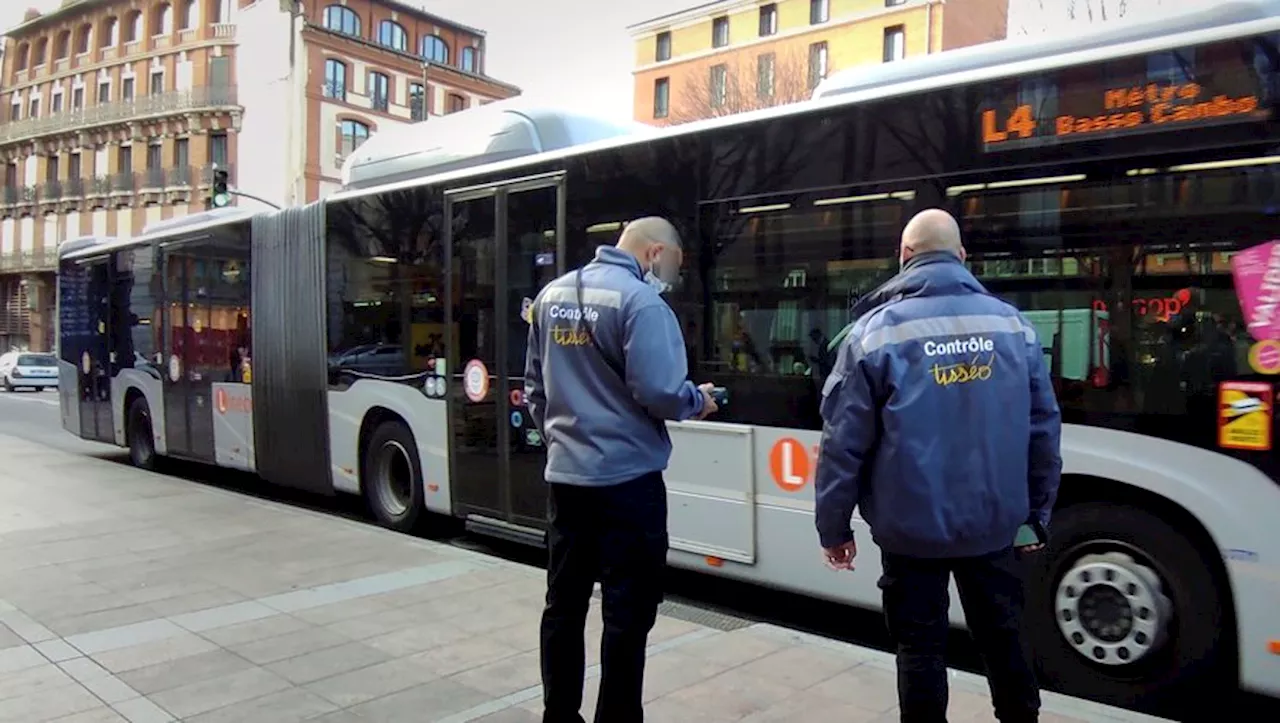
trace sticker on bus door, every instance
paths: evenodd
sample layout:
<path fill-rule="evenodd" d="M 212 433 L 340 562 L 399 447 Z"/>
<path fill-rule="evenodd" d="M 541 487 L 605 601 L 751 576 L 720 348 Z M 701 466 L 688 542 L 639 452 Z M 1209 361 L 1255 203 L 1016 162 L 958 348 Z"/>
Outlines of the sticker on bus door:
<path fill-rule="evenodd" d="M 1272 385 L 1268 383 L 1228 381 L 1220 384 L 1219 393 L 1218 442 L 1221 448 L 1247 450 L 1270 450 L 1272 446 Z"/>

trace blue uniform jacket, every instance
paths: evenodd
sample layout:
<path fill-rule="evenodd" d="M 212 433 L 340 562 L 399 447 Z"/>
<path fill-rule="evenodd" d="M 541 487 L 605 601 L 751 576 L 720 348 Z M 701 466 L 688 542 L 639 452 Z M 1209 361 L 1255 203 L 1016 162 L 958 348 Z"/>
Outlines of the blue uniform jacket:
<path fill-rule="evenodd" d="M 548 444 L 545 478 L 548 482 L 592 486 L 618 484 L 667 467 L 672 447 L 664 420 L 685 420 L 702 412 L 703 395 L 687 377 L 687 359 L 682 332 L 670 306 L 645 281 L 636 257 L 611 246 L 600 246 L 593 261 L 583 268 L 582 303 L 579 307 L 576 269 L 548 284 L 532 303 L 525 371 L 525 390 L 530 416 Z M 588 325 L 600 348 L 594 346 L 586 332 Z"/>
<path fill-rule="evenodd" d="M 852 539 L 851 515 L 858 507 L 878 547 L 890 553 L 926 558 L 974 556 L 1009 548 L 1020 525 L 1035 519 L 1047 527 L 1059 484 L 1061 418 L 1036 331 L 1014 307 L 988 293 L 953 254 L 937 252 L 918 255 L 859 308 L 875 305 L 856 321 L 840 346 L 835 366 L 824 386 L 821 407 L 824 425 L 815 482 L 816 524 L 822 546 L 831 548 Z"/>

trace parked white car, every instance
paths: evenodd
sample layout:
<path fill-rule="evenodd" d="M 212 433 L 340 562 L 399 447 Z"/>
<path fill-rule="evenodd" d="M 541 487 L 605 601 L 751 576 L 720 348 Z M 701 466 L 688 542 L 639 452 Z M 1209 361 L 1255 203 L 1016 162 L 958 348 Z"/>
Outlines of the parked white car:
<path fill-rule="evenodd" d="M 12 392 L 19 388 L 28 388 L 39 391 L 49 388 L 57 388 L 59 381 L 59 371 L 56 357 L 52 354 L 27 352 L 8 352 L 0 356 L 0 382 L 6 391 Z"/>

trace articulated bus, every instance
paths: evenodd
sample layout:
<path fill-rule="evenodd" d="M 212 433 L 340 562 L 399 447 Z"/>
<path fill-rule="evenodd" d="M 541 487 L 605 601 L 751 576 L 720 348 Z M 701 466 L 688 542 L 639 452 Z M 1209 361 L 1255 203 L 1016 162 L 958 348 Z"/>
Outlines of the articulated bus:
<path fill-rule="evenodd" d="M 498 103 L 375 135 L 344 162 L 342 191 L 304 207 L 257 213 L 233 207 L 163 222 L 130 239 L 85 238 L 63 245 L 59 283 L 61 410 L 67 431 L 127 448 L 141 468 L 166 455 L 247 470 L 274 484 L 364 496 L 380 524 L 403 531 L 452 515 L 479 532 L 542 544 L 545 521 L 544 441 L 529 420 L 522 389 L 529 307 L 542 285 L 585 262 L 630 219 L 655 213 L 676 222 L 688 247 L 680 286 L 667 297 L 685 331 L 691 379 L 727 386 L 733 402 L 711 420 L 669 424 L 674 450 L 668 473 L 672 566 L 876 609 L 879 559 L 862 520 L 853 519 L 861 549 L 857 574 L 833 575 L 822 566 L 812 516 L 820 389 L 855 303 L 894 274 L 902 225 L 919 209 L 942 206 L 960 218 L 973 270 L 990 291 L 1017 304 L 1039 331 L 1064 415 L 1064 477 L 1049 549 L 1031 568 L 1029 624 L 1043 681 L 1067 693 L 1124 705 L 1152 701 L 1226 682 L 1280 696 L 1280 508 L 1275 431 L 1280 344 L 1275 291 L 1280 280 L 1280 18 L 1274 5 L 1224 4 L 1206 14 L 1101 32 L 1079 41 L 1004 42 L 832 75 L 802 104 L 645 132 L 578 114 Z"/>

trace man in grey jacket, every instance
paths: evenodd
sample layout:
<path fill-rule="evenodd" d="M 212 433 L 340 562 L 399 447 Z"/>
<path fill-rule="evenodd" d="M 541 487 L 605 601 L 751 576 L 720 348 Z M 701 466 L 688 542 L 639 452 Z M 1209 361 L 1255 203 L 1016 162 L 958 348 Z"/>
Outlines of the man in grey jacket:
<path fill-rule="evenodd" d="M 548 588 L 541 628 L 541 663 L 544 692 L 544 723 L 584 723 L 580 713 L 585 663 L 584 627 L 594 584 L 599 578 L 603 594 L 602 674 L 595 719 L 599 723 L 640 722 L 646 641 L 663 595 L 663 575 L 668 547 L 666 491 L 663 476 L 672 450 L 664 420 L 701 419 L 718 410 L 707 383 L 699 387 L 688 381 L 685 345 L 675 314 L 660 295 L 676 280 L 683 256 L 679 235 L 667 220 L 651 217 L 633 221 L 624 230 L 616 247 L 600 246 L 592 262 L 549 283 L 533 302 L 524 380 L 528 412 L 547 444 L 546 480 L 549 484 Z"/>

